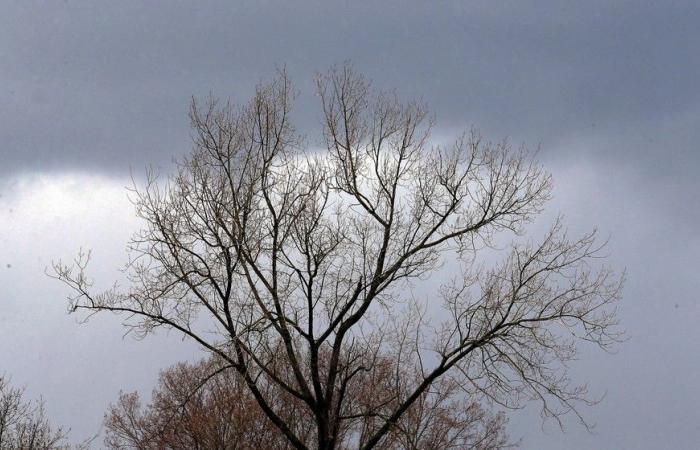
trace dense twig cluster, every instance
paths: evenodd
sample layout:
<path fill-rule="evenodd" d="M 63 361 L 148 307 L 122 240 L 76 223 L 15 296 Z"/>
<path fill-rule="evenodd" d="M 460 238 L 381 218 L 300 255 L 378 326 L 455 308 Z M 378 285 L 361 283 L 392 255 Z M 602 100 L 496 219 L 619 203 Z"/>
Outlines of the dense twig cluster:
<path fill-rule="evenodd" d="M 65 434 L 61 428 L 52 427 L 45 415 L 44 405 L 42 401 L 32 402 L 23 400 L 23 389 L 11 387 L 7 378 L 0 376 L 0 449 L 7 450 L 67 450 L 71 447 L 66 443 Z"/>

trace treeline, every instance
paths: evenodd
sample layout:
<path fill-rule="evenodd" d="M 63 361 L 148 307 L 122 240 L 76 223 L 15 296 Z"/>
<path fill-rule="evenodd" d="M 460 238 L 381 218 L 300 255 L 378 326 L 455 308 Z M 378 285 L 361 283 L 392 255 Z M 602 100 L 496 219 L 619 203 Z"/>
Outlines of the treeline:
<path fill-rule="evenodd" d="M 202 449 L 222 450 L 293 449 L 292 444 L 268 418 L 246 386 L 245 381 L 219 358 L 214 357 L 194 363 L 179 363 L 162 371 L 149 401 L 144 402 L 139 392 L 122 392 L 104 415 L 103 448 L 118 450 L 179 450 Z M 499 450 L 509 446 L 505 415 L 492 413 L 478 402 L 467 400 L 454 383 L 443 382 L 422 396 L 376 448 L 384 450 L 412 449 L 416 450 L 449 449 Z M 43 401 L 27 401 L 22 388 L 12 387 L 8 378 L 0 378 L 0 450 L 87 450 L 91 441 L 71 445 L 67 430 L 52 425 L 46 414 Z M 346 393 L 362 414 L 363 425 L 358 429 L 344 429 L 339 449 L 355 448 L 380 420 L 383 411 L 389 411 L 397 397 L 383 377 L 368 377 L 351 392 Z M 304 446 L 315 448 L 315 420 L 306 412 L 303 404 L 283 392 L 276 392 L 279 405 L 286 423 L 302 436 Z M 383 365 L 388 369 L 392 366 L 387 360 Z"/>

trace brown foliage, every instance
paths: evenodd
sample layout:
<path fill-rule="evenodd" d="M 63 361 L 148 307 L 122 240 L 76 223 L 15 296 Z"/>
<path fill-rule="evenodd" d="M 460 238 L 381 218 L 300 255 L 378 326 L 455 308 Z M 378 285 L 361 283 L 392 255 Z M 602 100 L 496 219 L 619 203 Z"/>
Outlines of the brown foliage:
<path fill-rule="evenodd" d="M 112 405 L 105 418 L 106 437 L 105 444 L 109 449 L 172 450 L 207 449 L 217 450 L 292 449 L 288 440 L 272 423 L 259 406 L 239 375 L 231 369 L 221 370 L 222 362 L 211 359 L 196 364 L 180 363 L 162 372 L 149 404 L 144 407 L 138 393 L 122 393 L 117 403 Z M 408 449 L 413 450 L 454 449 L 493 450 L 507 448 L 504 414 L 490 414 L 476 402 L 466 400 L 455 387 L 439 383 L 434 390 L 425 393 L 407 412 L 376 448 L 386 450 Z M 280 415 L 306 446 L 312 444 L 315 421 L 299 401 L 278 391 Z M 385 402 L 388 410 L 394 398 L 389 386 L 380 379 L 364 379 L 354 387 L 358 390 L 349 393 L 350 400 L 365 409 L 375 408 L 378 400 Z M 353 448 L 352 443 L 341 439 L 341 448 Z M 377 425 L 367 422 L 364 429 L 371 430 Z M 391 364 L 384 364 L 385 369 L 390 369 Z"/>

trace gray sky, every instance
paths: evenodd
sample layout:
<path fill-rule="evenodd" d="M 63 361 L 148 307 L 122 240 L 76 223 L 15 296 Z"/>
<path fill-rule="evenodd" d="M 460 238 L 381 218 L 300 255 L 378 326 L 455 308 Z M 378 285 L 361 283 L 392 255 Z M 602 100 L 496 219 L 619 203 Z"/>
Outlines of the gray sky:
<path fill-rule="evenodd" d="M 422 97 L 436 114 L 438 136 L 448 136 L 474 124 L 488 137 L 541 147 L 540 157 L 555 178 L 555 198 L 546 214 L 562 212 L 573 231 L 585 231 L 597 225 L 604 236 L 611 235 L 610 262 L 630 272 L 620 315 L 631 339 L 614 356 L 586 350 L 571 371 L 576 380 L 589 381 L 593 393 L 608 393 L 603 404 L 583 411 L 598 427 L 590 435 L 572 422 L 564 434 L 547 424 L 542 431 L 536 410 L 528 409 L 511 416 L 510 434 L 523 437 L 523 449 L 643 449 L 700 447 L 696 415 L 700 394 L 696 381 L 700 366 L 700 342 L 697 263 L 700 252 L 698 195 L 700 188 L 700 91 L 696 85 L 700 64 L 700 2 L 519 2 L 361 2 L 193 2 L 65 2 L 4 1 L 0 3 L 0 327 L 0 372 L 8 373 L 32 395 L 43 395 L 55 420 L 72 427 L 75 439 L 97 431 L 107 403 L 122 389 L 150 389 L 159 368 L 197 353 L 174 334 L 137 342 L 123 336 L 117 320 L 105 316 L 81 325 L 65 313 L 65 290 L 42 274 L 52 258 L 72 256 L 80 246 L 94 249 L 97 283 L 108 283 L 124 258 L 124 244 L 136 224 L 124 191 L 130 167 L 139 170 L 148 163 L 164 166 L 190 148 L 186 107 L 190 96 L 210 93 L 245 100 L 258 80 L 271 77 L 276 65 L 286 64 L 301 93 L 296 110 L 297 123 L 314 143 L 318 110 L 312 87 L 314 73 L 349 59 L 380 88 L 395 88 L 403 98 Z"/>

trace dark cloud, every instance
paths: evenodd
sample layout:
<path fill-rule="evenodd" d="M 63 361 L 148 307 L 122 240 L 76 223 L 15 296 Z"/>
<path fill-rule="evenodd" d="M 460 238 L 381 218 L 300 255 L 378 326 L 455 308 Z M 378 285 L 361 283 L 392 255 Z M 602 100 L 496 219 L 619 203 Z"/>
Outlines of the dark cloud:
<path fill-rule="evenodd" d="M 589 150 L 598 157 L 637 158 L 636 164 L 654 164 L 670 155 L 687 155 L 696 138 L 662 150 L 652 140 L 658 137 L 655 124 L 672 116 L 698 115 L 700 100 L 694 78 L 700 67 L 698 20 L 700 8 L 696 3 L 588 2 L 584 4 L 507 2 L 498 6 L 485 2 L 444 2 L 439 7 L 430 2 L 306 2 L 302 4 L 269 1 L 240 4 L 229 2 L 108 3 L 70 2 L 7 4 L 0 23 L 0 51 L 2 55 L 0 124 L 2 172 L 60 168 L 124 171 L 131 165 L 165 162 L 189 148 L 185 106 L 190 95 L 214 94 L 245 99 L 258 79 L 271 75 L 276 64 L 286 63 L 302 92 L 297 112 L 301 128 L 312 130 L 317 111 L 311 82 L 314 72 L 349 58 L 381 88 L 395 88 L 406 97 L 422 96 L 436 112 L 439 125 L 447 129 L 475 124 L 498 138 L 506 135 L 533 144 L 542 143 L 545 151 L 553 152 L 553 144 L 570 135 L 638 137 L 638 125 L 649 128 L 649 141 L 640 146 Z"/>

